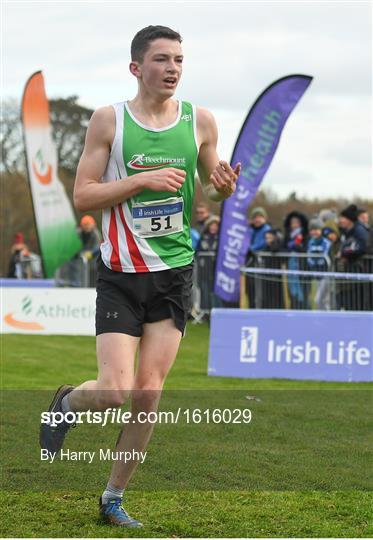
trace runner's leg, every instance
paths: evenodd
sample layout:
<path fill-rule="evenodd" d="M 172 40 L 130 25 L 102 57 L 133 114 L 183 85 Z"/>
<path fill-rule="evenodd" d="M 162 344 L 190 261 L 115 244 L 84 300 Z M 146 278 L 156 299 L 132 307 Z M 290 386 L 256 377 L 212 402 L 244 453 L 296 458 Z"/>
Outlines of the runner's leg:
<path fill-rule="evenodd" d="M 72 391 L 68 396 L 68 400 L 71 410 L 75 411 L 98 410 L 104 410 L 110 407 L 118 407 L 124 403 L 133 387 L 134 381 L 134 363 L 136 351 L 140 338 L 120 333 L 105 333 L 97 336 L 96 341 L 98 372 L 97 380 L 86 381 Z"/>
<path fill-rule="evenodd" d="M 157 410 L 162 388 L 167 375 L 175 360 L 181 339 L 181 332 L 176 328 L 172 319 L 168 319 L 157 322 L 144 324 L 143 331 L 139 347 L 139 363 L 134 383 L 134 390 L 132 394 L 132 413 L 135 417 L 141 411 L 149 412 Z M 152 434 L 154 423 L 131 423 L 125 425 L 121 433 L 116 447 L 116 451 L 130 452 L 134 450 L 140 452 L 144 451 Z M 126 463 L 116 460 L 113 465 L 109 482 L 112 486 L 122 489 L 126 487 L 139 462 L 130 460 Z"/>

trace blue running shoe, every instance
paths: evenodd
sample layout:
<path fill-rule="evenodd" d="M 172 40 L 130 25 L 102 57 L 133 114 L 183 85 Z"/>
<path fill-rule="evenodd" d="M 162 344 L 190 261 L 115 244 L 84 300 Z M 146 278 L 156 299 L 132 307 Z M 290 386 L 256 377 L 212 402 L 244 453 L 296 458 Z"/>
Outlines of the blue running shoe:
<path fill-rule="evenodd" d="M 66 434 L 71 427 L 75 427 L 75 425 L 63 421 L 63 422 L 53 426 L 49 424 L 42 423 L 40 427 L 39 441 L 42 449 L 46 449 L 51 453 L 58 453 L 62 447 Z M 56 392 L 48 410 L 51 412 L 62 412 L 62 407 L 61 403 L 63 398 L 74 389 L 74 386 L 68 385 L 62 385 Z"/>
<path fill-rule="evenodd" d="M 99 508 L 100 516 L 105 523 L 124 527 L 135 528 L 143 527 L 143 525 L 137 520 L 129 516 L 122 506 L 122 500 L 119 496 L 118 498 L 114 497 L 106 503 L 102 503 L 102 499 L 100 496 L 99 504 Z"/>

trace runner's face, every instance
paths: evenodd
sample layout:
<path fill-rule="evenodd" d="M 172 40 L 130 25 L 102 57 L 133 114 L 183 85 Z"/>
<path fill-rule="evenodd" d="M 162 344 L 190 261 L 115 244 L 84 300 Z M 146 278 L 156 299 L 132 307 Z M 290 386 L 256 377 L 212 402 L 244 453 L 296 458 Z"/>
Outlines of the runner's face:
<path fill-rule="evenodd" d="M 144 56 L 144 60 L 139 66 L 141 82 L 148 90 L 164 96 L 171 97 L 175 92 L 182 73 L 182 66 L 183 56 L 180 43 L 176 40 L 162 39 L 153 40 Z"/>

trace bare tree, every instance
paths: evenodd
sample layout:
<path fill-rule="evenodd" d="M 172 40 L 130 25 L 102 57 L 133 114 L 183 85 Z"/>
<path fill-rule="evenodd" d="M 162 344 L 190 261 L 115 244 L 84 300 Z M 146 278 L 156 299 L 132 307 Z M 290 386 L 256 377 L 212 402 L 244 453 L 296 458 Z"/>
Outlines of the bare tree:
<path fill-rule="evenodd" d="M 76 168 L 83 149 L 86 129 L 93 110 L 79 105 L 77 95 L 68 97 L 50 100 L 50 118 L 52 126 L 52 134 L 57 146 L 59 168 L 71 175 L 75 175 Z M 10 174 L 25 173 L 25 165 L 24 148 L 20 116 L 20 104 L 13 98 L 8 98 L 3 101 L 1 112 L 1 136 L 0 141 L 2 154 L 1 171 Z"/>

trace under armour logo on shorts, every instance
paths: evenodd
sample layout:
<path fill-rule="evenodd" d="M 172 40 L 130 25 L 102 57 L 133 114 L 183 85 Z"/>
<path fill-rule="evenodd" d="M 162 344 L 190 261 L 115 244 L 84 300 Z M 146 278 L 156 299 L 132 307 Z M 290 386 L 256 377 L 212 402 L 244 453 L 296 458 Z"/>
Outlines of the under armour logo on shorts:
<path fill-rule="evenodd" d="M 114 317 L 112 318 L 118 318 L 118 312 L 112 312 L 114 313 L 108 312 L 107 311 L 106 318 Z"/>

